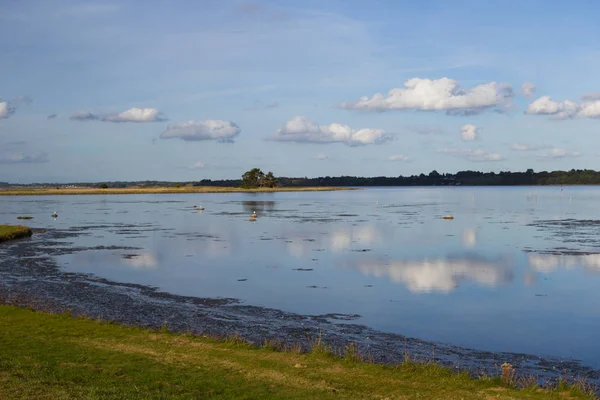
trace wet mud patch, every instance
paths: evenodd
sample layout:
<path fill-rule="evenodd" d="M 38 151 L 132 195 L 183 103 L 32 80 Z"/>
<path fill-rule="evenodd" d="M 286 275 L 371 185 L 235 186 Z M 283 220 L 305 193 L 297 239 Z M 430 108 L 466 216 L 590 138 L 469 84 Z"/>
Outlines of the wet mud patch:
<path fill-rule="evenodd" d="M 539 231 L 548 233 L 555 239 L 559 240 L 563 243 L 572 243 L 592 247 L 600 247 L 600 220 L 565 219 L 559 220 L 539 220 L 529 224 L 526 226 L 535 227 Z"/>

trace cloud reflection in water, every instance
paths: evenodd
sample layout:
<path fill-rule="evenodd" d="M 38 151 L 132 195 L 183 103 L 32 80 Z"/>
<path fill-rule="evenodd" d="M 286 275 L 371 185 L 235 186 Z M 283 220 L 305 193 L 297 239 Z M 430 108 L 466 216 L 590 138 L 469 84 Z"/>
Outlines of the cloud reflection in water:
<path fill-rule="evenodd" d="M 571 255 L 567 254 L 530 254 L 528 257 L 529 264 L 536 272 L 547 273 L 553 272 L 560 268 L 571 270 L 579 266 L 591 272 L 600 273 L 600 254 Z"/>
<path fill-rule="evenodd" d="M 513 282 L 513 271 L 504 263 L 492 262 L 479 257 L 465 257 L 463 258 L 445 258 L 418 260 L 398 261 L 389 263 L 379 262 L 359 262 L 355 267 L 365 275 L 379 277 L 387 277 L 393 282 L 403 283 L 411 292 L 435 292 L 450 293 L 464 281 L 468 281 L 487 286 L 496 286 Z"/>

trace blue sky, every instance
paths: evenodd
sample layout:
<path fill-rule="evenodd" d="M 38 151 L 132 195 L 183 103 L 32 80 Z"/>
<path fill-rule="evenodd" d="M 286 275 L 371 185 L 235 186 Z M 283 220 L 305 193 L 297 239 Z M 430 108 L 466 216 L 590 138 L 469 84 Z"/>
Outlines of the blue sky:
<path fill-rule="evenodd" d="M 499 170 L 598 168 L 597 136 L 600 132 L 600 28 L 595 17 L 600 11 L 597 1 L 391 1 L 171 1 L 8 1 L 0 2 L 0 181 L 14 182 L 132 180 L 187 180 L 235 178 L 255 166 L 282 176 L 322 176 L 329 175 L 392 176 L 469 169 L 495 171 Z"/>

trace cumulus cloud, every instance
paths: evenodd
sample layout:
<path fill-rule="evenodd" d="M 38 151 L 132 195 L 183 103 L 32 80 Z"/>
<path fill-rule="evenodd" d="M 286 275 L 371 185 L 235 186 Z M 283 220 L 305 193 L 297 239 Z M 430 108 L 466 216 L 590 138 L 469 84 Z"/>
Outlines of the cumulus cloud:
<path fill-rule="evenodd" d="M 539 159 L 550 160 L 580 157 L 583 153 L 576 151 L 571 151 L 561 148 L 550 148 L 539 155 Z"/>
<path fill-rule="evenodd" d="M 272 136 L 267 139 L 275 141 L 306 143 L 343 143 L 350 146 L 354 146 L 374 144 L 382 144 L 392 140 L 393 136 L 380 129 L 367 128 L 359 129 L 353 129 L 348 126 L 337 123 L 333 123 L 329 125 L 321 125 L 302 116 L 296 116 L 290 120 Z"/>
<path fill-rule="evenodd" d="M 48 114 L 47 119 L 55 119 L 57 116 L 58 115 L 54 113 L 49 115 Z"/>
<path fill-rule="evenodd" d="M 3 154 L 0 154 L 0 164 L 30 164 L 45 163 L 49 162 L 49 158 L 47 153 L 43 153 L 31 155 L 26 155 L 22 153 L 7 153 Z"/>
<path fill-rule="evenodd" d="M 579 104 L 569 100 L 559 102 L 552 100 L 550 96 L 543 96 L 531 103 L 524 113 L 534 115 L 550 115 L 552 119 L 557 119 L 559 120 L 575 118 L 600 118 L 600 98 L 597 97 L 597 93 L 591 93 L 582 97 L 582 100 Z"/>
<path fill-rule="evenodd" d="M 473 141 L 477 139 L 478 135 L 478 127 L 474 125 L 470 124 L 466 124 L 461 127 L 461 137 L 463 141 Z"/>
<path fill-rule="evenodd" d="M 204 121 L 190 120 L 169 125 L 165 131 L 160 134 L 160 139 L 170 139 L 175 138 L 187 141 L 217 140 L 220 142 L 232 142 L 241 131 L 239 126 L 232 122 L 220 120 L 208 120 Z"/>
<path fill-rule="evenodd" d="M 103 119 L 110 122 L 163 122 L 167 120 L 156 108 L 139 108 L 135 107 L 120 113 L 109 114 Z"/>
<path fill-rule="evenodd" d="M 121 122 L 135 122 L 139 123 L 148 122 L 163 122 L 167 120 L 161 112 L 155 108 L 139 108 L 135 107 L 120 113 L 98 114 L 87 111 L 79 111 L 72 114 L 70 118 L 71 120 L 86 121 L 95 120 L 118 123 Z"/>
<path fill-rule="evenodd" d="M 404 155 L 393 155 L 387 158 L 390 161 L 398 161 L 403 162 L 410 161 L 410 158 Z"/>
<path fill-rule="evenodd" d="M 395 88 L 390 90 L 386 96 L 379 93 L 369 97 L 361 97 L 358 101 L 342 103 L 339 107 L 343 109 L 356 110 L 376 111 L 380 112 L 394 110 L 445 111 L 451 114 L 470 115 L 476 114 L 493 107 L 504 107 L 512 102 L 513 92 L 511 85 L 491 82 L 473 87 L 468 89 L 462 88 L 456 80 L 445 78 L 435 80 L 418 78 L 414 78 L 404 82 L 404 88 Z"/>
<path fill-rule="evenodd" d="M 501 161 L 505 159 L 501 154 L 489 152 L 479 149 L 474 150 L 470 149 L 445 148 L 438 150 L 438 153 L 447 154 L 451 155 L 471 161 L 475 162 L 496 161 Z"/>
<path fill-rule="evenodd" d="M 512 282 L 513 274 L 511 270 L 499 264 L 475 257 L 471 258 L 459 258 L 401 261 L 389 263 L 369 262 L 359 262 L 356 267 L 360 271 L 367 276 L 372 275 L 376 277 L 388 277 L 391 282 L 403 283 L 411 292 L 434 292 L 449 293 L 455 290 L 463 281 L 472 282 L 482 285 L 495 286 Z"/>
<path fill-rule="evenodd" d="M 521 94 L 524 96 L 529 97 L 533 97 L 535 93 L 536 89 L 536 87 L 533 83 L 527 82 L 526 82 L 521 85 Z"/>

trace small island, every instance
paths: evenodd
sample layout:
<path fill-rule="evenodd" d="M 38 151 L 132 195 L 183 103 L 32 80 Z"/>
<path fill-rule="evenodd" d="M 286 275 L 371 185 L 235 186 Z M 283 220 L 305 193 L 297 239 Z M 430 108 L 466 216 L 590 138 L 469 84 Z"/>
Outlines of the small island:
<path fill-rule="evenodd" d="M 3 242 L 32 236 L 32 231 L 30 228 L 23 226 L 4 225 L 0 225 L 0 242 Z"/>

